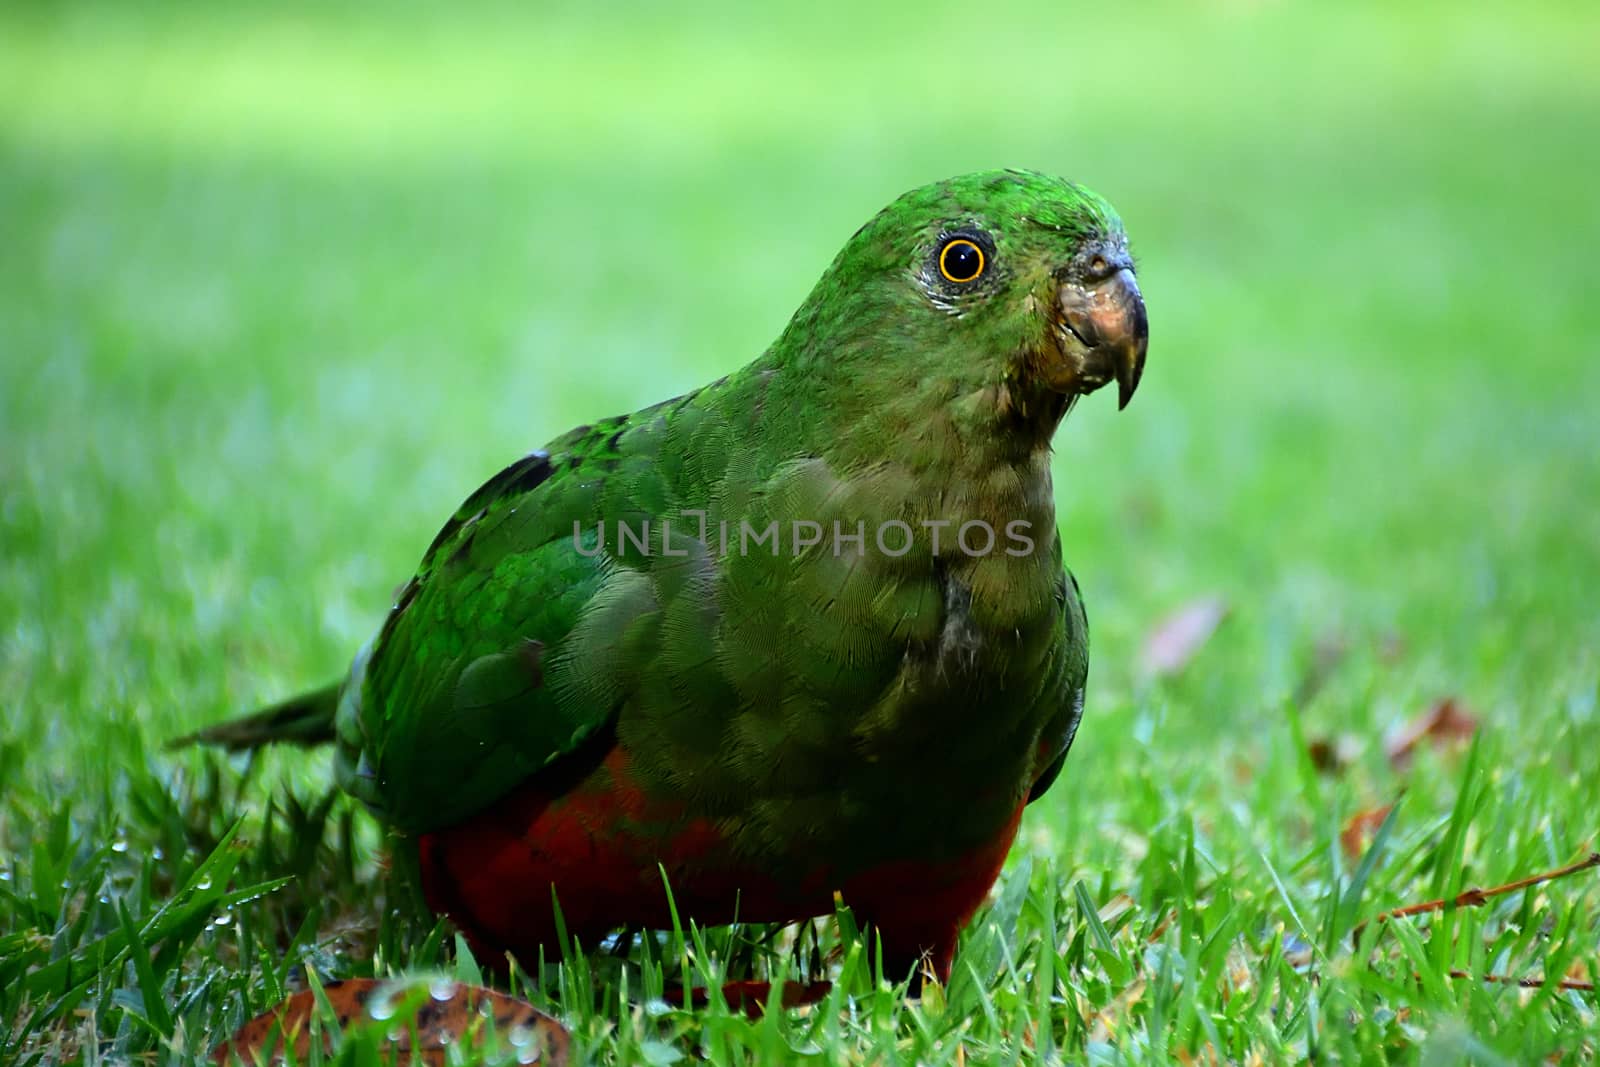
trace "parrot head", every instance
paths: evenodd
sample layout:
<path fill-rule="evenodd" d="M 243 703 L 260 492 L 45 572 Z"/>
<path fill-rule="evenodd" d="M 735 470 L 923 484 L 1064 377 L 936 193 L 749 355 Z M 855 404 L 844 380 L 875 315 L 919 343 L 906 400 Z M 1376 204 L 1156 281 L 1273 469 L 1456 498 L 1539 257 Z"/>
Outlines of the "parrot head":
<path fill-rule="evenodd" d="M 1046 416 L 1049 431 L 1076 398 L 1116 381 L 1120 407 L 1126 405 L 1139 384 L 1148 344 L 1148 320 L 1122 223 L 1107 201 L 1079 185 L 1043 174 L 1012 170 L 975 173 L 924 186 L 904 194 L 858 230 L 839 254 L 791 326 L 855 377 L 896 380 L 913 389 L 933 382 L 950 397 L 988 394 L 1004 409 Z"/>

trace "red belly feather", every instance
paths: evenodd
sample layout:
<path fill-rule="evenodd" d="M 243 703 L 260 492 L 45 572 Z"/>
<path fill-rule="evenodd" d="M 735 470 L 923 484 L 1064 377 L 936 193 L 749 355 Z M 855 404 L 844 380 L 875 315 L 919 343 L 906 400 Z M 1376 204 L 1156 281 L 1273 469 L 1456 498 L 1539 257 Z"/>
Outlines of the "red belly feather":
<path fill-rule="evenodd" d="M 509 951 L 526 963 L 560 954 L 550 895 L 554 886 L 569 933 L 587 950 L 617 926 L 670 927 L 671 918 L 658 864 L 667 870 L 680 917 L 710 926 L 734 921 L 785 922 L 831 913 L 835 888 L 863 921 L 875 923 L 884 946 L 885 974 L 899 977 L 925 955 L 941 980 L 947 979 L 959 930 L 982 903 L 1000 869 L 1020 822 L 1022 804 L 989 841 L 953 862 L 937 865 L 902 858 L 837 881 L 826 868 L 798 881 L 778 881 L 771 873 L 731 867 L 724 835 L 710 820 L 690 817 L 649 798 L 632 779 L 627 752 L 614 746 L 594 771 L 556 796 L 537 776 L 490 808 L 452 827 L 419 837 L 422 885 L 428 904 L 457 923 L 479 955 L 490 961 Z"/>

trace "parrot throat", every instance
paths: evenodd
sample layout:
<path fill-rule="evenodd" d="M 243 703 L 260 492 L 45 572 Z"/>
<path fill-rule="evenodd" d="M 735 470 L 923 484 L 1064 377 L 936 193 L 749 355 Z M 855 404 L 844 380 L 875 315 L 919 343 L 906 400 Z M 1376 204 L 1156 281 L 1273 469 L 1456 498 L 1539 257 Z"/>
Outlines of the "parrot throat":
<path fill-rule="evenodd" d="M 976 520 L 999 532 L 1018 519 L 1037 530 L 1054 530 L 1054 499 L 1050 469 L 1050 441 L 1068 405 L 1063 397 L 1034 397 L 1006 383 L 980 385 L 946 382 L 926 384 L 924 388 L 880 395 L 875 409 L 833 424 L 816 445 L 831 469 L 845 477 L 892 469 L 902 476 L 876 480 L 896 497 L 880 499 L 882 514 L 913 522 L 949 522 L 954 529 Z"/>
<path fill-rule="evenodd" d="M 826 451 L 847 467 L 889 460 L 898 461 L 912 470 L 934 474 L 942 470 L 960 477 L 982 477 L 998 467 L 1032 468 L 1041 456 L 1048 456 L 1053 436 L 1071 405 L 1068 397 L 1036 388 L 1018 375 L 995 382 L 950 379 L 921 381 L 914 388 L 882 390 L 866 410 L 859 410 L 831 425 Z"/>

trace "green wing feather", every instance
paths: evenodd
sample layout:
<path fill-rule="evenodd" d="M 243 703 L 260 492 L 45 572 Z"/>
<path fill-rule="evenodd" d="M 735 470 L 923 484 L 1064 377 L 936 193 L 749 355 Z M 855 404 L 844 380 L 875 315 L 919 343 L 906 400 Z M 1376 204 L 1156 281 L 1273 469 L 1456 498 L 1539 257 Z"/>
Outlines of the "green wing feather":
<path fill-rule="evenodd" d="M 630 573 L 581 550 L 572 530 L 593 528 L 597 482 L 609 478 L 616 458 L 605 451 L 614 431 L 608 424 L 572 435 L 505 468 L 469 498 L 436 537 L 415 577 L 407 584 L 368 653 L 357 660 L 338 719 L 343 784 L 402 831 L 418 832 L 455 822 L 574 748 L 611 718 L 618 704 L 603 684 L 574 684 L 571 646 L 583 643 L 607 660 L 594 622 L 580 623 L 584 615 L 621 627 L 654 606 Z"/>

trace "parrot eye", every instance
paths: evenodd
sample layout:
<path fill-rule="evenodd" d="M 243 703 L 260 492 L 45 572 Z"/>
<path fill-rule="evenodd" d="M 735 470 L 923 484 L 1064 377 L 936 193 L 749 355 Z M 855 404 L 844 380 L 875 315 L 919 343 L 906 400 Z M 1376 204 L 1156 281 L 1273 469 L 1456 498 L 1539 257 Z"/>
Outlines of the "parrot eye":
<path fill-rule="evenodd" d="M 956 237 L 946 241 L 939 252 L 938 259 L 939 270 L 944 279 L 958 284 L 972 282 L 982 275 L 986 266 L 986 257 L 982 249 L 973 240 L 963 237 Z"/>

